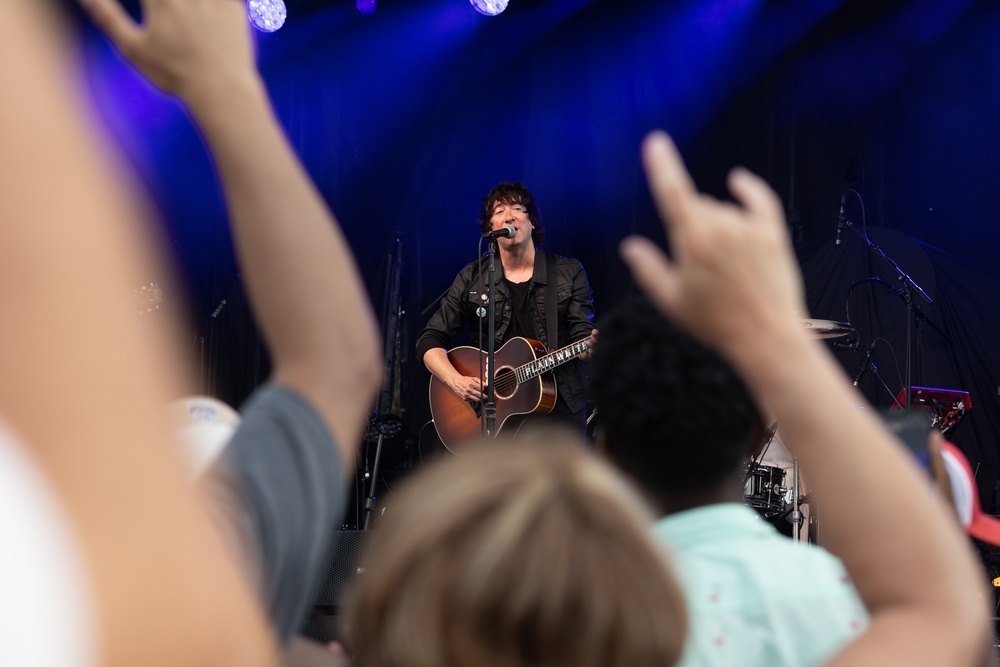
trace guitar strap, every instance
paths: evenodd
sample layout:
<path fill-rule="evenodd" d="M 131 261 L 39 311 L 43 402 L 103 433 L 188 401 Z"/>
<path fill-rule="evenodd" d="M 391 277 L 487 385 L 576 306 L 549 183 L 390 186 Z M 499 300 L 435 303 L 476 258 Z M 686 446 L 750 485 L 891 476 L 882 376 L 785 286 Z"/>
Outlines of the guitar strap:
<path fill-rule="evenodd" d="M 555 256 L 545 252 L 546 262 L 547 281 L 545 288 L 545 300 L 547 331 L 547 349 L 551 351 L 558 348 L 558 327 L 557 323 L 558 311 L 558 305 L 556 283 Z"/>

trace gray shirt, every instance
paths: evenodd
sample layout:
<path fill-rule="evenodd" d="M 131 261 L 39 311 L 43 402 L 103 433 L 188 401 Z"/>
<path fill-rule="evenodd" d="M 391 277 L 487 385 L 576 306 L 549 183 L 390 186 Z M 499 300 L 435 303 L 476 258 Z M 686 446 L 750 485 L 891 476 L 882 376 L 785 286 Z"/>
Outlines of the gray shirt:
<path fill-rule="evenodd" d="M 267 384 L 258 389 L 241 408 L 242 422 L 204 482 L 213 497 L 222 527 L 242 550 L 278 638 L 285 646 L 301 625 L 328 568 L 334 533 L 342 518 L 347 500 L 345 474 L 333 436 L 313 406 L 299 393 L 287 387 Z"/>

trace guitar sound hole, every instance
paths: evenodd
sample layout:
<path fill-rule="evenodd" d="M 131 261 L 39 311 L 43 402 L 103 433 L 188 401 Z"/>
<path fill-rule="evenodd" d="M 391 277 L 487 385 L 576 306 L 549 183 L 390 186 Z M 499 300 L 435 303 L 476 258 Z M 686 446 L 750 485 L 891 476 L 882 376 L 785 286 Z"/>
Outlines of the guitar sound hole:
<path fill-rule="evenodd" d="M 494 392 L 496 397 L 502 399 L 509 399 L 516 391 L 518 385 L 514 369 L 510 367 L 504 367 L 497 369 L 494 380 Z"/>

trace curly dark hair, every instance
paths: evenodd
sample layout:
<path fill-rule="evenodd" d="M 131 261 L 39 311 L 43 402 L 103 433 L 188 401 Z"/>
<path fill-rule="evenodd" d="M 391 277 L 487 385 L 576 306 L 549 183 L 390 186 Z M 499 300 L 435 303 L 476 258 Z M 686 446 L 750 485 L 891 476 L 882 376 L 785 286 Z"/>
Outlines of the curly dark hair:
<path fill-rule="evenodd" d="M 589 365 L 590 394 L 597 408 L 597 417 L 609 447 L 624 470 L 649 492 L 659 497 L 707 491 L 738 471 L 759 434 L 760 414 L 745 384 L 725 361 L 660 315 L 647 299 L 635 298 L 620 307 L 600 326 L 600 339 Z"/>
<path fill-rule="evenodd" d="M 499 203 L 510 204 L 520 204 L 526 208 L 529 219 L 533 225 L 532 238 L 535 247 L 541 246 L 544 238 L 544 229 L 541 224 L 541 214 L 532 194 L 524 185 L 518 182 L 504 181 L 489 191 L 482 201 L 482 209 L 477 223 L 484 234 L 492 231 L 491 220 L 495 206 Z"/>

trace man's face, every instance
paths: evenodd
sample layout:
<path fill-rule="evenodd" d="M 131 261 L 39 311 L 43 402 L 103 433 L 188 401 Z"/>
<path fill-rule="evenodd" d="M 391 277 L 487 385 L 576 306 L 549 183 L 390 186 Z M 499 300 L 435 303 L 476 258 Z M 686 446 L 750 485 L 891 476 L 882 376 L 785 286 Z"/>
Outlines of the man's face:
<path fill-rule="evenodd" d="M 531 234 L 533 228 L 526 207 L 519 203 L 497 202 L 494 206 L 491 221 L 491 228 L 495 231 L 509 224 L 515 228 L 515 235 L 510 238 L 499 238 L 499 243 L 502 248 L 509 248 L 532 243 Z"/>

